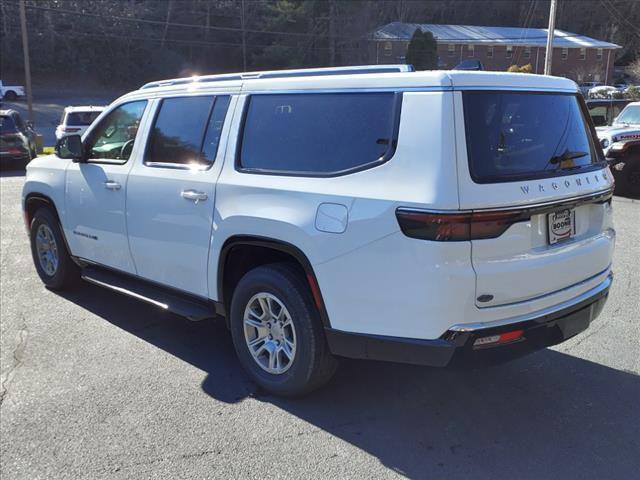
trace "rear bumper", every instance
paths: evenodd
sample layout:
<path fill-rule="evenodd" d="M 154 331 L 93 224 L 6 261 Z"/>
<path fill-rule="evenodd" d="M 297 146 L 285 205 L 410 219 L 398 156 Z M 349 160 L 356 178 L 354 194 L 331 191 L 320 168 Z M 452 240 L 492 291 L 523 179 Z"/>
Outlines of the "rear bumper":
<path fill-rule="evenodd" d="M 524 321 L 519 319 L 513 322 L 501 321 L 499 325 L 481 324 L 471 324 L 454 326 L 438 339 L 431 340 L 413 339 L 352 333 L 326 328 L 326 336 L 331 352 L 336 355 L 352 358 L 376 360 L 432 366 L 480 366 L 504 362 L 562 342 L 587 329 L 592 321 L 600 314 L 606 302 L 613 276 L 610 274 L 601 284 L 575 299 L 575 302 L 552 311 L 546 311 Z M 479 338 L 497 335 L 516 330 L 523 330 L 523 336 L 514 342 L 488 347 L 474 347 L 474 342 Z"/>

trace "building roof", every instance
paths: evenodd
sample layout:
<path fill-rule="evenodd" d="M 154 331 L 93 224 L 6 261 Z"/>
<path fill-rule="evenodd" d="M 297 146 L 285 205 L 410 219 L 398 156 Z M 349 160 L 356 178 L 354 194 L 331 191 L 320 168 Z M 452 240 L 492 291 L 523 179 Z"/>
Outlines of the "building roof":
<path fill-rule="evenodd" d="M 378 28 L 373 34 L 373 39 L 381 41 L 388 40 L 398 40 L 409 41 L 418 27 L 425 31 L 430 31 L 439 43 L 466 43 L 496 45 L 510 45 L 540 47 L 546 47 L 547 33 L 548 29 L 542 28 L 504 27 L 456 25 L 424 24 L 393 22 Z M 554 47 L 575 48 L 591 48 L 614 49 L 622 48 L 621 46 L 582 35 L 556 29 L 553 43 Z"/>

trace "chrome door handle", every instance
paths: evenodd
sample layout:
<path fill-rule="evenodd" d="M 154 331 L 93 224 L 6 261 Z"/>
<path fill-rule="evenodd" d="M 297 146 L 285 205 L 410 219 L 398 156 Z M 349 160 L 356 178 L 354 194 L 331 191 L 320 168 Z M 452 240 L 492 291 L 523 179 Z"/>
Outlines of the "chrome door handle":
<path fill-rule="evenodd" d="M 109 180 L 108 180 L 104 182 L 105 188 L 109 189 L 110 190 L 117 190 L 121 189 L 121 184 L 115 181 Z"/>
<path fill-rule="evenodd" d="M 208 199 L 208 195 L 206 193 L 193 190 L 184 190 L 181 192 L 181 196 L 186 199 L 195 201 L 196 205 L 199 201 L 204 201 Z"/>

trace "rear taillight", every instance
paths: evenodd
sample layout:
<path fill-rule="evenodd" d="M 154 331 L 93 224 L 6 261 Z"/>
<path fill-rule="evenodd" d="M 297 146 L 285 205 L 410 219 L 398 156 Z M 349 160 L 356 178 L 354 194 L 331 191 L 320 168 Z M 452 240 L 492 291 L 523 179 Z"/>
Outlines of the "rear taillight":
<path fill-rule="evenodd" d="M 414 238 L 437 241 L 463 241 L 496 238 L 506 231 L 512 224 L 530 219 L 532 213 L 525 211 L 512 210 L 506 211 L 447 213 L 439 213 L 405 209 L 397 209 L 396 214 L 401 229 L 405 235 Z"/>

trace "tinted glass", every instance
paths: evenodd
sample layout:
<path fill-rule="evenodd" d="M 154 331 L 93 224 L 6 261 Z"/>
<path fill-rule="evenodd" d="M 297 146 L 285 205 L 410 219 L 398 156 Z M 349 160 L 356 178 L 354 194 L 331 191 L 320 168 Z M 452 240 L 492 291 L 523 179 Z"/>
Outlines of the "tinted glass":
<path fill-rule="evenodd" d="M 548 176 L 567 174 L 567 169 L 586 168 L 599 161 L 583 111 L 575 95 L 504 92 L 463 92 L 468 158 L 472 177 L 476 182 L 485 183 L 524 179 L 542 178 Z"/>
<path fill-rule="evenodd" d="M 640 124 L 640 105 L 631 105 L 626 107 L 616 120 L 616 124 Z"/>
<path fill-rule="evenodd" d="M 0 116 L 0 132 L 3 133 L 12 133 L 16 131 L 16 126 L 13 120 L 10 116 Z"/>
<path fill-rule="evenodd" d="M 203 162 L 200 155 L 204 133 L 215 97 L 183 97 L 181 98 L 171 98 L 163 100 L 153 128 L 144 163 L 153 164 L 201 165 Z"/>
<path fill-rule="evenodd" d="M 392 154 L 395 144 L 394 136 L 396 119 L 394 113 L 395 93 L 341 93 L 337 94 L 324 94 L 256 95 L 251 97 L 245 121 L 240 161 L 241 168 L 275 172 L 326 174 L 342 172 L 379 161 Z"/>
<path fill-rule="evenodd" d="M 134 142 L 138 132 L 140 121 L 147 103 L 146 101 L 135 101 L 120 106 L 108 114 L 92 132 L 87 142 L 88 148 L 90 152 L 90 160 L 107 159 L 124 161 L 128 160 L 132 150 Z"/>
<path fill-rule="evenodd" d="M 230 97 L 226 96 L 220 96 L 216 98 L 213 110 L 210 117 L 202 149 L 202 161 L 211 164 L 215 161 L 216 156 L 221 134 L 230 100 Z"/>
<path fill-rule="evenodd" d="M 72 112 L 67 115 L 66 125 L 73 126 L 88 126 L 98 117 L 101 112 Z"/>

